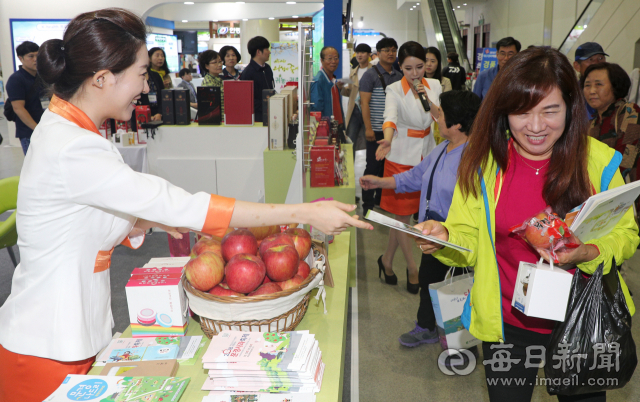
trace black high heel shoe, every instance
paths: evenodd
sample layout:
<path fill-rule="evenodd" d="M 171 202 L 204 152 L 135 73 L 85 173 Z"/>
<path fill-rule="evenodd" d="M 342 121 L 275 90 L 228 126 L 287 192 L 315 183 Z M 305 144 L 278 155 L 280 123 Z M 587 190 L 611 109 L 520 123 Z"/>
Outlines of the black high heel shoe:
<path fill-rule="evenodd" d="M 394 274 L 391 275 L 387 275 L 384 266 L 382 262 L 382 256 L 380 256 L 378 260 L 379 272 L 379 277 L 380 279 L 383 273 L 384 275 L 385 283 L 388 284 L 393 285 L 397 285 L 397 276 Z"/>
<path fill-rule="evenodd" d="M 410 283 L 408 270 L 408 268 L 406 272 L 407 274 L 407 289 L 409 293 L 416 294 L 418 293 L 420 288 L 420 284 L 419 283 L 417 284 Z"/>

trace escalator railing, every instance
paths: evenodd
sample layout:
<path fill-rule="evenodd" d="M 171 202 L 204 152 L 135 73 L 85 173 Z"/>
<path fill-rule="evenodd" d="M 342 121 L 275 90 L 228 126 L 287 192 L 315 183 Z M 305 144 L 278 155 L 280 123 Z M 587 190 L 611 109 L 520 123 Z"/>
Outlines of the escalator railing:
<path fill-rule="evenodd" d="M 562 43 L 559 47 L 560 52 L 566 55 L 570 52 L 580 36 L 587 27 L 591 20 L 605 0 L 590 0 L 570 30 Z"/>
<path fill-rule="evenodd" d="M 463 46 L 462 38 L 460 32 L 458 23 L 454 12 L 450 0 L 428 0 L 429 9 L 433 22 L 437 46 L 443 57 L 443 64 L 446 64 L 446 55 L 450 52 L 456 52 L 459 56 L 460 63 L 467 71 L 471 71 L 466 50 Z"/>

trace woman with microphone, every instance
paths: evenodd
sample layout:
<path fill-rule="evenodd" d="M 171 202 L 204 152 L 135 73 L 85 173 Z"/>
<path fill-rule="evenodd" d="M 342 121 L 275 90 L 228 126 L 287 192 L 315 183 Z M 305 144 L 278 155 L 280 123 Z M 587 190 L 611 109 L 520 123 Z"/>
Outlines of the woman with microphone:
<path fill-rule="evenodd" d="M 386 159 L 383 177 L 391 177 L 409 170 L 420 163 L 423 157 L 429 154 L 436 146 L 430 127 L 434 120 L 430 112 L 430 101 L 437 105 L 442 88 L 438 80 L 424 78 L 426 62 L 426 56 L 424 48 L 418 42 L 410 41 L 402 45 L 398 52 L 398 60 L 404 76 L 401 80 L 387 86 L 383 129 L 384 139 L 380 140 L 376 156 L 377 160 Z M 412 256 L 412 243 L 409 237 L 396 230 L 391 230 L 387 250 L 378 260 L 379 272 L 384 274 L 386 283 L 396 285 L 397 279 L 392 268 L 393 259 L 398 246 L 402 249 L 407 265 L 407 290 L 411 293 L 417 294 L 419 290 L 418 268 Z M 392 189 L 383 189 L 380 207 L 384 210 L 395 214 L 395 219 L 408 224 L 412 215 L 419 211 L 420 192 L 398 194 Z"/>

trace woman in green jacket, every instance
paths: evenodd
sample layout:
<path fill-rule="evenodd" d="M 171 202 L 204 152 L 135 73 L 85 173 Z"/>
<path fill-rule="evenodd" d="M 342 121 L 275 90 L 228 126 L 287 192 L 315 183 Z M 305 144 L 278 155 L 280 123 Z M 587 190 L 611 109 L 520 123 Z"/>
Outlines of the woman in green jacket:
<path fill-rule="evenodd" d="M 482 341 L 490 401 L 530 401 L 538 371 L 539 353 L 531 354 L 531 347 L 546 347 L 555 321 L 528 317 L 510 306 L 519 263 L 523 261 L 535 263 L 541 256 L 548 260 L 548 252 L 534 249 L 518 237 L 511 234 L 509 229 L 549 206 L 561 217 L 594 193 L 625 184 L 618 169 L 622 155 L 587 135 L 588 124 L 581 92 L 570 64 L 564 55 L 553 49 L 532 48 L 515 55 L 499 73 L 483 102 L 471 132 L 469 144 L 461 161 L 451 207 L 446 222 L 427 221 L 418 225 L 423 232 L 470 249 L 472 253 L 463 253 L 420 239 L 416 241 L 424 253 L 433 254 L 446 266 L 475 266 L 475 281 L 469 298 L 470 312 L 469 332 Z M 558 253 L 558 263 L 566 268 L 576 266 L 586 274 L 592 274 L 600 264 L 604 264 L 604 274 L 608 273 L 613 259 L 619 264 L 631 257 L 640 241 L 632 210 L 628 210 L 611 233 L 570 250 Z M 570 397 L 558 396 L 559 401 L 605 401 L 607 395 L 602 392 Z M 511 359 L 509 372 L 501 371 L 494 364 L 497 355 Z M 527 378 L 521 386 L 497 381 L 499 377 Z M 635 309 L 625 284 L 620 278 L 627 305 L 632 315 Z"/>

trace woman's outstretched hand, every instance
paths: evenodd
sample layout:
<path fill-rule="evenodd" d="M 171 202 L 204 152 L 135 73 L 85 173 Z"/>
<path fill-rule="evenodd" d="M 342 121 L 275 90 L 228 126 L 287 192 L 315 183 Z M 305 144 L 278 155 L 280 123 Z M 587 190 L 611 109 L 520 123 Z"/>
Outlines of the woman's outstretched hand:
<path fill-rule="evenodd" d="M 391 149 L 391 141 L 384 139 L 381 140 L 376 142 L 379 144 L 377 149 L 376 152 L 376 160 L 381 160 L 385 158 L 390 151 Z"/>
<path fill-rule="evenodd" d="M 350 227 L 355 227 L 363 229 L 373 230 L 373 225 L 360 220 L 357 215 L 351 216 L 347 213 L 354 211 L 357 206 L 345 204 L 337 201 L 323 201 L 315 203 L 305 204 L 309 225 L 317 229 L 326 234 L 336 235 Z"/>
<path fill-rule="evenodd" d="M 449 237 L 448 231 L 439 221 L 429 220 L 415 225 L 414 227 L 422 231 L 423 234 L 432 236 L 444 241 L 448 241 Z M 444 246 L 419 237 L 415 237 L 415 240 L 418 246 L 424 254 L 430 254 L 444 247 Z"/>

